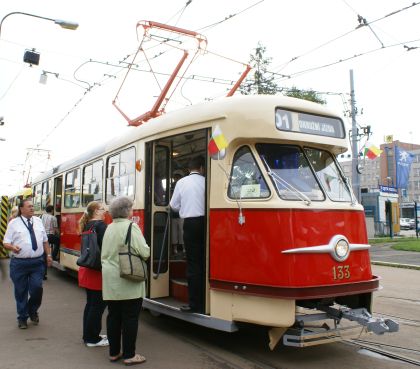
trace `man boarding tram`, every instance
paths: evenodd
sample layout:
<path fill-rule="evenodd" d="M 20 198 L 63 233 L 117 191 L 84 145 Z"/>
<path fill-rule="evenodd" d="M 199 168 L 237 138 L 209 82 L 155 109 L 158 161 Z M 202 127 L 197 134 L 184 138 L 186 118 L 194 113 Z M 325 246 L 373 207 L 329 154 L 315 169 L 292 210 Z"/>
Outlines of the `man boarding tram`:
<path fill-rule="evenodd" d="M 177 183 L 169 206 L 174 210 L 179 212 L 180 217 L 184 220 L 183 228 L 187 262 L 187 278 L 188 284 L 189 306 L 181 306 L 181 311 L 204 313 L 204 270 L 205 248 L 205 180 L 204 173 L 205 161 L 202 155 L 192 158 L 189 164 L 190 174 L 180 179 Z"/>

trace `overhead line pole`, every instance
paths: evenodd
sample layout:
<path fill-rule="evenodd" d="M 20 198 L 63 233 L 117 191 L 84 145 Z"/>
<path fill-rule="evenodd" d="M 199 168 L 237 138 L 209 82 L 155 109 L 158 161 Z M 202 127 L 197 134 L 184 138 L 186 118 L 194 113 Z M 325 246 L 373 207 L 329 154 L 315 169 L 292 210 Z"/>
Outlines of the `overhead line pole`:
<path fill-rule="evenodd" d="M 360 181 L 358 169 L 358 161 L 359 157 L 358 146 L 358 130 L 356 122 L 356 114 L 357 114 L 355 98 L 354 85 L 353 71 L 351 68 L 350 73 L 350 88 L 351 110 L 352 123 L 351 136 L 352 163 L 352 186 L 356 199 L 360 204 Z"/>

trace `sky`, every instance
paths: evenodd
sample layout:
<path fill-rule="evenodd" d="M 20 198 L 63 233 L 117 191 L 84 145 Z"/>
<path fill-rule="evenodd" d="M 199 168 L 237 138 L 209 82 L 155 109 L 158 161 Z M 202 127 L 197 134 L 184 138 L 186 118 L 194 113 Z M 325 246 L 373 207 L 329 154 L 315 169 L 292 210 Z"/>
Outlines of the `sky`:
<path fill-rule="evenodd" d="M 224 82 L 236 80 L 259 42 L 266 48 L 266 56 L 272 59 L 268 69 L 275 73 L 277 86 L 287 88 L 311 89 L 320 93 L 329 107 L 345 115 L 345 122 L 351 127 L 349 116 L 350 70 L 353 70 L 356 102 L 358 110 L 357 123 L 361 126 L 370 125 L 373 133 L 369 141 L 379 146 L 387 134 L 403 142 L 420 143 L 417 113 L 420 79 L 420 3 L 402 0 L 192 0 L 117 1 L 75 0 L 68 2 L 49 0 L 2 0 L 0 16 L 3 20 L 0 37 L 0 115 L 5 123 L 0 129 L 0 173 L 0 195 L 11 195 L 42 172 L 111 139 L 127 130 L 127 122 L 111 103 L 114 99 L 142 38 L 142 27 L 136 28 L 138 22 L 144 20 L 164 23 L 199 32 L 208 39 L 207 51 L 200 53 L 185 76 L 196 78 L 182 81 L 167 106 L 166 111 L 180 109 L 188 105 L 224 96 L 229 86 Z M 118 104 L 131 119 L 149 110 L 160 89 L 150 72 L 131 71 L 118 97 Z M 182 51 L 150 41 L 143 44 L 154 71 L 170 74 Z M 10 12 L 22 12 L 43 17 L 73 21 L 80 25 L 76 31 L 64 30 L 50 21 L 16 13 L 5 18 Z M 40 53 L 40 64 L 32 67 L 23 61 L 24 51 L 34 49 Z M 150 69 L 141 53 L 134 62 L 139 70 Z M 184 46 L 192 49 L 196 44 L 195 40 L 185 40 Z M 43 71 L 48 75 L 46 85 L 38 82 Z M 156 77 L 161 86 L 165 81 L 165 74 Z M 169 37 L 158 30 L 153 36 Z"/>

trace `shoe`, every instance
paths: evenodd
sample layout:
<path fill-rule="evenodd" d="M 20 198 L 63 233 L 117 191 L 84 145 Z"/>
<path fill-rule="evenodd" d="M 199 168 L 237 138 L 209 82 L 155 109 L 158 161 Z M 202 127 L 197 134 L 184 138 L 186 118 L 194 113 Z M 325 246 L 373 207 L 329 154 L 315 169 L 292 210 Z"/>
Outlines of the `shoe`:
<path fill-rule="evenodd" d="M 28 328 L 27 321 L 25 320 L 18 320 L 18 328 L 21 329 L 26 329 Z"/>
<path fill-rule="evenodd" d="M 109 359 L 110 362 L 116 362 L 120 360 L 121 358 L 122 360 L 123 354 L 121 353 L 117 354 L 119 355 L 114 356 L 110 356 Z"/>
<path fill-rule="evenodd" d="M 187 305 L 183 305 L 185 306 L 181 306 L 180 309 L 183 312 L 187 312 L 192 313 L 197 311 L 197 310 Z"/>
<path fill-rule="evenodd" d="M 31 322 L 35 325 L 38 325 L 39 323 L 39 316 L 36 312 L 35 314 L 30 316 L 30 318 Z"/>
<path fill-rule="evenodd" d="M 89 347 L 102 347 L 109 346 L 109 343 L 107 338 L 102 338 L 99 342 L 95 343 L 86 343 L 86 346 Z"/>
<path fill-rule="evenodd" d="M 107 335 L 102 334 L 98 335 L 103 339 L 107 339 Z"/>
<path fill-rule="evenodd" d="M 135 354 L 135 356 L 129 359 L 125 359 L 123 362 L 126 366 L 130 366 L 138 364 L 142 364 L 142 363 L 146 362 L 146 358 L 143 356 L 139 354 Z"/>

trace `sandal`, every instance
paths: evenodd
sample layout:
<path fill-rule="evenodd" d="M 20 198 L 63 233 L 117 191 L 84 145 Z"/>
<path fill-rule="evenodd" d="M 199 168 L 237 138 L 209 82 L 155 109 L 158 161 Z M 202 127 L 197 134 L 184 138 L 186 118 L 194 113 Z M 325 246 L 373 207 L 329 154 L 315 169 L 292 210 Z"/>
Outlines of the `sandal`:
<path fill-rule="evenodd" d="M 144 363 L 146 360 L 147 359 L 143 356 L 139 354 L 135 354 L 135 356 L 129 359 L 126 359 L 123 361 L 126 366 L 129 366 Z"/>
<path fill-rule="evenodd" d="M 114 356 L 110 356 L 109 359 L 110 362 L 115 362 L 119 361 L 122 357 L 123 356 L 122 353 L 117 354 L 119 355 Z"/>

